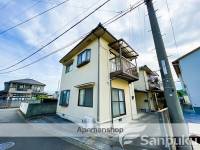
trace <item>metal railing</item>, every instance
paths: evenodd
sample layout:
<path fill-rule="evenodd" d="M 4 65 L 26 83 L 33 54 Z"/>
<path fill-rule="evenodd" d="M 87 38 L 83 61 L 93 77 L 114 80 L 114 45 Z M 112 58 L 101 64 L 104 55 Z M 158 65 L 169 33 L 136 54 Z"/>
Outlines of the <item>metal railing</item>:
<path fill-rule="evenodd" d="M 111 59 L 110 60 L 110 71 L 111 73 L 114 72 L 120 71 L 127 74 L 131 76 L 138 76 L 137 67 L 137 66 L 130 62 L 130 61 L 123 57 L 122 56 L 120 61 L 120 57 L 115 57 Z"/>
<path fill-rule="evenodd" d="M 160 84 L 158 83 L 153 83 L 149 82 L 149 88 L 152 89 L 160 89 Z"/>
<path fill-rule="evenodd" d="M 148 81 L 149 89 L 160 89 L 161 88 L 159 80 L 157 76 L 148 76 Z"/>

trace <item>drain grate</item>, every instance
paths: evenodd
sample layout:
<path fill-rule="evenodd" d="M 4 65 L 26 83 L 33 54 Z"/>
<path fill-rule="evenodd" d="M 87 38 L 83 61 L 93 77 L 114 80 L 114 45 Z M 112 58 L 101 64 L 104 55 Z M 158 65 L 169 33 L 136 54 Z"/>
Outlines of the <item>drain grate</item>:
<path fill-rule="evenodd" d="M 16 145 L 15 144 L 14 142 L 7 142 L 5 143 L 1 143 L 0 146 L 0 150 L 6 150 L 11 148 Z"/>

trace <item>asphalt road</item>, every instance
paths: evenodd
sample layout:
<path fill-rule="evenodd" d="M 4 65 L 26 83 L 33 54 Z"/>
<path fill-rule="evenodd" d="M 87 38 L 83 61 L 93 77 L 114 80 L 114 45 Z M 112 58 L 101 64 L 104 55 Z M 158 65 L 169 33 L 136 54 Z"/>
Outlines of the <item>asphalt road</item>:
<path fill-rule="evenodd" d="M 54 137 L 28 137 L 30 138 L 24 137 L 0 137 L 0 150 L 6 150 L 5 147 L 7 147 L 11 146 L 12 147 L 8 149 L 10 150 L 79 150 L 80 148 L 60 138 Z M 0 123 L 21 123 L 25 122 L 24 118 L 21 115 L 17 110 L 18 109 L 0 109 Z"/>

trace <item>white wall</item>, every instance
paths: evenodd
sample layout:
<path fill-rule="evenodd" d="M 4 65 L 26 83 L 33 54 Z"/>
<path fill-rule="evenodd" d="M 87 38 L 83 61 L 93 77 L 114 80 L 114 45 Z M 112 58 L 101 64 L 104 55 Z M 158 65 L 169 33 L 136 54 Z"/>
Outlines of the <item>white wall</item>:
<path fill-rule="evenodd" d="M 58 102 L 57 113 L 58 114 L 64 118 L 66 118 L 78 123 L 82 122 L 82 120 L 85 116 L 89 116 L 95 119 L 97 118 L 97 87 L 98 87 L 97 83 L 97 79 L 98 67 L 97 68 L 98 62 L 98 45 L 97 40 L 95 40 L 84 49 L 88 49 L 87 48 L 91 49 L 91 58 L 89 63 L 79 68 L 77 68 L 77 55 L 73 57 L 74 61 L 73 64 L 73 68 L 71 72 L 65 73 L 66 66 L 63 66 L 61 82 L 60 87 L 60 91 L 63 90 L 70 90 L 70 96 L 69 103 L 68 107 L 59 106 Z M 89 83 L 90 82 L 94 82 L 95 84 L 93 90 L 93 108 L 87 107 L 78 106 L 78 99 L 79 89 L 74 86 L 80 85 L 85 83 Z"/>
<path fill-rule="evenodd" d="M 200 107 L 200 49 L 196 51 L 187 56 L 180 60 L 180 66 L 182 77 L 182 79 L 186 87 L 186 90 L 192 103 L 194 107 Z"/>
<path fill-rule="evenodd" d="M 109 49 L 108 42 L 101 38 L 100 39 L 100 94 L 100 119 L 99 121 L 103 123 L 104 122 L 106 122 L 111 121 L 112 117 L 111 116 L 111 100 L 110 83 L 110 66 L 109 62 L 110 54 Z"/>
<path fill-rule="evenodd" d="M 25 114 L 27 113 L 29 103 L 22 102 L 20 105 L 20 109 L 24 115 Z"/>

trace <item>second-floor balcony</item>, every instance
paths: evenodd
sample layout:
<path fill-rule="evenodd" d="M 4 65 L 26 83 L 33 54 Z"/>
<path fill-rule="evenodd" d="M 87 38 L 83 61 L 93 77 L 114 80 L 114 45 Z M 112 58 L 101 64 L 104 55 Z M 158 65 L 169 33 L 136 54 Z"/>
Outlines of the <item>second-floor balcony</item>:
<path fill-rule="evenodd" d="M 23 89 L 19 88 L 21 89 L 11 87 L 11 89 L 10 87 L 8 91 L 11 93 L 31 93 L 33 91 L 30 89 Z"/>
<path fill-rule="evenodd" d="M 161 88 L 161 86 L 159 80 L 157 76 L 150 76 L 148 77 L 148 81 L 149 89 L 152 90 L 160 90 Z"/>
<path fill-rule="evenodd" d="M 149 89 L 152 90 L 160 90 L 160 84 L 158 83 L 153 83 L 149 82 Z"/>
<path fill-rule="evenodd" d="M 16 88 L 16 91 L 27 91 L 31 89 L 23 88 Z"/>
<path fill-rule="evenodd" d="M 112 79 L 116 77 L 116 78 L 120 78 L 128 81 L 129 82 L 133 82 L 139 79 L 137 68 L 137 66 L 130 62 L 130 61 L 123 57 L 119 58 L 121 57 L 115 57 L 111 59 L 110 60 L 110 75 L 111 79 Z"/>
<path fill-rule="evenodd" d="M 133 82 L 139 79 L 137 68 L 137 66 L 136 59 L 138 55 L 136 51 L 127 43 L 122 39 L 120 39 L 116 41 L 109 44 L 110 48 L 110 53 L 111 53 L 113 58 L 110 59 L 110 66 L 111 70 L 110 71 L 110 75 L 111 79 L 118 78 L 120 78 L 128 81 L 129 82 Z M 134 61 L 135 63 L 134 65 L 131 61 Z"/>

